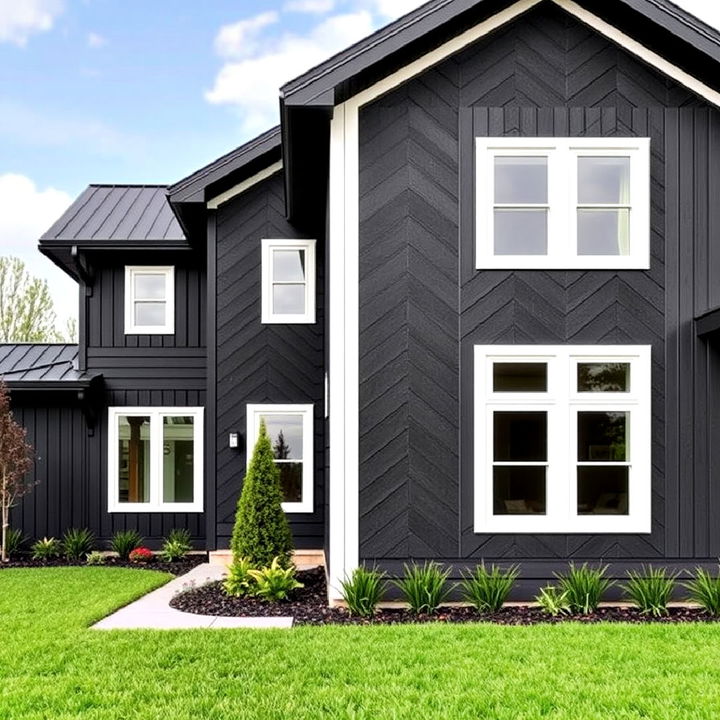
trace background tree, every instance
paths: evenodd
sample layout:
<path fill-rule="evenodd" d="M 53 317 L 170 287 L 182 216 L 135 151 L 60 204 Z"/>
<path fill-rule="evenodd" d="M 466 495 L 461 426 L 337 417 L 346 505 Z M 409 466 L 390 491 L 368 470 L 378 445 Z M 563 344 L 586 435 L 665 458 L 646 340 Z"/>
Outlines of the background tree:
<path fill-rule="evenodd" d="M 48 288 L 47 281 L 31 276 L 22 260 L 10 257 L 0 257 L 0 342 L 60 342 L 66 339 L 56 328 L 56 315 L 53 301 Z M 68 333 L 76 334 L 76 326 L 70 322 L 67 328 Z M 74 338 L 68 336 L 67 341 L 72 342 Z"/>
<path fill-rule="evenodd" d="M 255 567 L 268 567 L 275 557 L 280 557 L 280 563 L 288 564 L 293 550 L 292 536 L 286 515 L 282 508 L 282 494 L 280 484 L 280 471 L 275 462 L 272 444 L 263 419 L 260 428 L 260 432 L 238 502 L 236 516 L 231 545 L 234 563 L 246 558 Z"/>
<path fill-rule="evenodd" d="M 9 393 L 5 384 L 0 379 L 0 520 L 2 527 L 0 538 L 0 561 L 8 562 L 7 545 L 7 535 L 10 511 L 23 496 L 31 492 L 36 482 L 26 477 L 33 464 L 33 450 L 26 439 L 26 430 L 15 421 L 11 410 Z"/>

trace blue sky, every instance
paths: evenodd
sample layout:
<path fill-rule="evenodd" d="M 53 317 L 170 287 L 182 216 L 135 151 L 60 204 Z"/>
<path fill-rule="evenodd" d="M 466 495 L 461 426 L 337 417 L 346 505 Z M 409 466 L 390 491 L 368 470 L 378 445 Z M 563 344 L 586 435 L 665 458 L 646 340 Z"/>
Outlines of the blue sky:
<path fill-rule="evenodd" d="M 282 83 L 419 4 L 419 0 L 77 0 L 0 0 L 0 196 L 8 205 L 0 210 L 0 254 L 22 256 L 34 274 L 48 278 L 61 320 L 77 311 L 73 284 L 34 250 L 37 238 L 90 182 L 174 182 L 277 122 L 277 90 Z M 712 0 L 683 0 L 681 5 L 720 26 L 720 4 Z"/>

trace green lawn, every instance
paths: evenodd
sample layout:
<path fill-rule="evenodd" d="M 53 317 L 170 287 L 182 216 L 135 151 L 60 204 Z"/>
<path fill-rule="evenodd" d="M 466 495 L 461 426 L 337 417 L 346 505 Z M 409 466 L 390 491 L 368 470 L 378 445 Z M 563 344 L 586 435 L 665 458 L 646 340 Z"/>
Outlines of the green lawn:
<path fill-rule="evenodd" d="M 507 628 L 488 626 L 329 627 L 276 631 L 97 632 L 86 629 L 91 622 L 163 582 L 167 576 L 141 571 L 102 568 L 0 571 L 0 720 L 122 719 L 165 720 L 349 718 L 375 720 L 410 718 L 529 720 L 533 718 L 619 720 L 629 718 L 714 719 L 720 715 L 720 626 L 590 626 L 572 625 Z"/>

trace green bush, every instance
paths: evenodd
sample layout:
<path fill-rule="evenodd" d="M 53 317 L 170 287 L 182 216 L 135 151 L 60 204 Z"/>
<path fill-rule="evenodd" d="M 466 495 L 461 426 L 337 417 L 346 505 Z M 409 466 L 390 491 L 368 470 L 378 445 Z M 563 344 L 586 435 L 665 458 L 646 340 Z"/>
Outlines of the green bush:
<path fill-rule="evenodd" d="M 264 567 L 270 565 L 276 557 L 281 565 L 287 566 L 290 560 L 293 548 L 292 537 L 287 517 L 282 508 L 282 493 L 280 485 L 280 471 L 275 462 L 272 445 L 263 420 L 238 503 L 231 545 L 234 562 L 246 558 L 254 567 Z"/>
<path fill-rule="evenodd" d="M 483 562 L 476 567 L 474 572 L 464 575 L 460 583 L 463 599 L 480 612 L 496 612 L 502 608 L 518 578 L 520 570 L 517 565 L 512 565 L 504 572 L 495 564 L 488 570 Z"/>
<path fill-rule="evenodd" d="M 98 551 L 94 551 L 86 554 L 86 564 L 91 566 L 104 565 L 106 561 L 106 557 L 102 552 Z"/>
<path fill-rule="evenodd" d="M 249 561 L 244 558 L 240 558 L 232 563 L 229 568 L 227 577 L 223 583 L 223 587 L 227 595 L 238 597 L 243 597 L 252 594 L 254 580 L 250 572 L 254 569 Z"/>
<path fill-rule="evenodd" d="M 539 604 L 541 608 L 545 613 L 554 617 L 571 612 L 570 604 L 567 591 L 561 591 L 557 586 L 547 586 L 540 589 L 540 593 L 535 597 L 535 601 Z"/>
<path fill-rule="evenodd" d="M 159 554 L 162 560 L 166 562 L 174 562 L 182 559 L 192 550 L 191 535 L 187 529 L 173 529 L 164 540 L 161 550 Z"/>
<path fill-rule="evenodd" d="M 28 539 L 21 530 L 17 529 L 9 528 L 6 534 L 6 554 L 8 558 L 11 558 L 19 552 Z"/>
<path fill-rule="evenodd" d="M 710 614 L 714 616 L 720 616 L 720 576 L 713 576 L 707 571 L 702 568 L 697 568 L 695 576 L 688 582 L 682 584 L 689 592 L 689 599 L 699 605 Z"/>
<path fill-rule="evenodd" d="M 430 614 L 434 613 L 447 598 L 452 590 L 447 581 L 450 573 L 450 569 L 443 571 L 440 565 L 432 561 L 425 563 L 422 567 L 416 564 L 404 566 L 404 577 L 393 582 L 402 593 L 404 600 L 408 603 L 412 612 Z"/>
<path fill-rule="evenodd" d="M 295 566 L 283 567 L 282 560 L 279 556 L 274 558 L 270 566 L 257 570 L 248 570 L 249 574 L 255 580 L 256 586 L 253 593 L 265 601 L 276 602 L 287 600 L 291 592 L 295 589 L 304 587 L 302 583 L 298 582 L 295 577 Z"/>
<path fill-rule="evenodd" d="M 53 537 L 49 538 L 45 537 L 41 540 L 37 540 L 31 547 L 33 560 L 46 560 L 58 558 L 62 552 L 62 543 L 57 539 Z"/>
<path fill-rule="evenodd" d="M 92 551 L 95 543 L 95 536 L 91 531 L 85 528 L 78 529 L 73 528 L 66 531 L 63 537 L 62 544 L 63 553 L 68 561 L 79 561 Z"/>
<path fill-rule="evenodd" d="M 597 568 L 592 568 L 586 563 L 577 568 L 574 563 L 570 563 L 570 568 L 566 575 L 556 575 L 559 581 L 560 590 L 566 593 L 570 608 L 573 613 L 589 614 L 596 611 L 604 593 L 615 583 L 606 577 L 608 565 Z"/>
<path fill-rule="evenodd" d="M 143 538 L 135 529 L 130 530 L 125 530 L 117 531 L 112 537 L 109 544 L 111 550 L 117 553 L 118 557 L 124 561 L 128 561 L 131 551 L 142 545 Z"/>
<path fill-rule="evenodd" d="M 677 574 L 669 575 L 665 568 L 654 568 L 649 566 L 640 573 L 632 571 L 628 572 L 629 579 L 624 588 L 625 593 L 629 600 L 644 614 L 650 614 L 656 617 L 668 614 L 668 605 L 674 591 Z"/>
<path fill-rule="evenodd" d="M 362 567 L 358 567 L 353 572 L 350 578 L 346 578 L 341 584 L 344 599 L 351 614 L 365 618 L 371 618 L 375 613 L 378 605 L 386 589 L 385 574 L 376 569 L 369 569 Z"/>

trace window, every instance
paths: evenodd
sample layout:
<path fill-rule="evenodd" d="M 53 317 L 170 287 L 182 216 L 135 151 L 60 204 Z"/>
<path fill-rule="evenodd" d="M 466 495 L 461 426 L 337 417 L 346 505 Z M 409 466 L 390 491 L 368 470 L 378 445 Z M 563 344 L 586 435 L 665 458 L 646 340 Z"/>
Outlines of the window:
<path fill-rule="evenodd" d="M 126 267 L 125 280 L 125 334 L 174 334 L 174 267 L 160 267 L 142 266 L 140 267 Z"/>
<path fill-rule="evenodd" d="M 310 513 L 314 512 L 313 495 L 313 405 L 247 405 L 247 461 L 249 465 L 259 432 L 261 420 L 264 420 L 271 440 L 276 463 L 279 467 L 281 475 L 281 483 L 284 501 L 283 508 L 287 513 Z"/>
<path fill-rule="evenodd" d="M 262 240 L 262 322 L 268 324 L 315 324 L 315 240 Z"/>
<path fill-rule="evenodd" d="M 109 512 L 203 512 L 203 409 L 194 407 L 170 408 L 131 408 L 110 407 L 109 412 L 109 441 L 108 454 Z"/>
<path fill-rule="evenodd" d="M 475 532 L 550 533 L 649 533 L 651 529 L 651 419 L 651 348 L 646 346 L 475 346 Z"/>
<path fill-rule="evenodd" d="M 477 235 L 476 268 L 481 269 L 649 269 L 650 199 L 649 138 L 609 138 L 477 138 Z"/>

